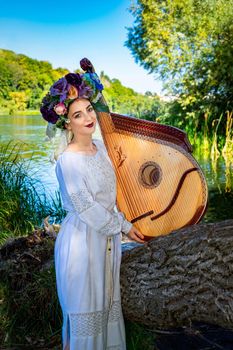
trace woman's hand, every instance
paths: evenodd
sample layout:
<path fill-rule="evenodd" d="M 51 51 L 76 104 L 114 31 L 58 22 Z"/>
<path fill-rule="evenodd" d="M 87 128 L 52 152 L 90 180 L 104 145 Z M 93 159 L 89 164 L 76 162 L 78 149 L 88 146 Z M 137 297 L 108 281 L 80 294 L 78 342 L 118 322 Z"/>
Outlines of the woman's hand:
<path fill-rule="evenodd" d="M 145 243 L 144 236 L 142 233 L 133 226 L 132 226 L 131 230 L 127 233 L 127 237 L 140 243 Z"/>

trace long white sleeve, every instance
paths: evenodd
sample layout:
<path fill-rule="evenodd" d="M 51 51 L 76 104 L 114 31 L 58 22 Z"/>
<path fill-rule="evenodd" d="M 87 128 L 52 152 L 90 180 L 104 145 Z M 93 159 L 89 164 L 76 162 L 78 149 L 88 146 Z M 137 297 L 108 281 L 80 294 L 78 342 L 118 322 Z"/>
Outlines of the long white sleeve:
<path fill-rule="evenodd" d="M 69 161 L 64 161 L 58 165 L 56 171 L 60 173 L 60 176 L 58 176 L 60 184 L 65 190 L 66 194 L 69 198 L 75 211 L 77 212 L 80 219 L 93 229 L 107 236 L 111 236 L 117 234 L 121 232 L 128 233 L 133 225 L 126 220 L 123 212 L 113 213 L 108 210 L 95 200 L 90 192 L 87 187 L 84 176 L 80 172 L 76 162 L 69 159 Z"/>

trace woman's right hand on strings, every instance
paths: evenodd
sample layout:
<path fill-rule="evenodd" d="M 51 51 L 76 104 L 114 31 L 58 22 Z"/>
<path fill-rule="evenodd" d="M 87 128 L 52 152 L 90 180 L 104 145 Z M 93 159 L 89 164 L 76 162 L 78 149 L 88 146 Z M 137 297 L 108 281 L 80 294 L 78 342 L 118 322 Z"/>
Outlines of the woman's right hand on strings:
<path fill-rule="evenodd" d="M 127 234 L 128 238 L 129 238 L 136 241 L 140 243 L 145 243 L 144 236 L 142 233 L 133 226 L 132 227 L 128 233 Z"/>

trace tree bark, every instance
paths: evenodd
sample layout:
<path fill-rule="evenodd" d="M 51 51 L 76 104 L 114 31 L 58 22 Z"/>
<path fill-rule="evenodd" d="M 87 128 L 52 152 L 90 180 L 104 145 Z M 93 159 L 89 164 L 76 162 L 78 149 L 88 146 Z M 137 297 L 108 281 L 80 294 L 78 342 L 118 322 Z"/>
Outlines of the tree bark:
<path fill-rule="evenodd" d="M 121 269 L 122 303 L 124 315 L 128 319 L 154 328 L 167 329 L 175 327 L 188 326 L 193 322 L 197 321 L 216 324 L 233 330 L 233 219 L 221 222 L 195 225 L 178 230 L 168 235 L 155 238 L 145 244 L 123 253 Z"/>

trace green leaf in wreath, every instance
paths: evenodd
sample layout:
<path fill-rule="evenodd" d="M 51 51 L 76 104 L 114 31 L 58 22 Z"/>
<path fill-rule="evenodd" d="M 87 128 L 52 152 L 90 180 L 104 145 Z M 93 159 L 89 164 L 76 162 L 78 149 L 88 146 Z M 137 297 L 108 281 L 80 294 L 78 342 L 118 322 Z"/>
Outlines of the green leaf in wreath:
<path fill-rule="evenodd" d="M 105 104 L 99 101 L 95 103 L 92 102 L 92 104 L 94 108 L 97 112 L 104 112 L 108 113 L 110 112 L 109 107 Z"/>

